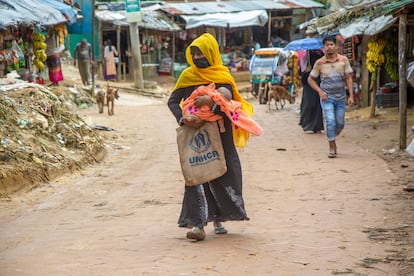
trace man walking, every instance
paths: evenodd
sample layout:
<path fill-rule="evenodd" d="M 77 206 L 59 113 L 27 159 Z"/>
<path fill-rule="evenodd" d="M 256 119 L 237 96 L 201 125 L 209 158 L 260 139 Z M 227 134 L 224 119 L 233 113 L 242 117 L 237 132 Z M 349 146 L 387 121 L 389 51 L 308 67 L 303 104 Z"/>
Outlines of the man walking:
<path fill-rule="evenodd" d="M 323 47 L 325 55 L 316 61 L 308 79 L 309 85 L 319 94 L 321 105 L 325 119 L 327 139 L 329 143 L 329 158 L 335 158 L 337 154 L 336 137 L 343 129 L 345 124 L 346 90 L 347 87 L 349 93 L 348 104 L 353 106 L 354 102 L 353 85 L 352 75 L 353 71 L 348 60 L 345 56 L 338 54 L 338 47 L 335 36 L 323 38 Z M 320 85 L 314 80 L 319 77 L 321 78 Z"/>
<path fill-rule="evenodd" d="M 90 73 L 90 66 L 93 62 L 92 57 L 92 53 L 91 46 L 87 41 L 86 39 L 82 39 L 80 43 L 77 44 L 74 53 L 74 66 L 76 66 L 76 62 L 78 59 L 78 67 L 82 82 L 85 87 L 88 83 L 88 81 Z"/>

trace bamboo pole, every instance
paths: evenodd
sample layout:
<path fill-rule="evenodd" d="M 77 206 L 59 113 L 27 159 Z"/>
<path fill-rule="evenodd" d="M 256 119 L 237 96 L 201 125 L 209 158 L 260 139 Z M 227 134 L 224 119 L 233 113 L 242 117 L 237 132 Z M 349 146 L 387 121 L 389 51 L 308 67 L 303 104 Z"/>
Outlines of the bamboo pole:
<path fill-rule="evenodd" d="M 92 3 L 92 34 L 91 32 L 92 39 L 91 43 L 92 41 L 91 47 L 92 45 L 91 53 L 92 51 L 92 60 L 93 62 L 91 66 L 91 78 L 92 83 L 91 94 L 93 97 L 95 94 L 95 71 L 96 65 L 95 60 L 95 44 L 96 46 L 95 37 L 95 24 L 96 20 L 95 15 L 95 0 L 93 0 Z"/>
<path fill-rule="evenodd" d="M 369 106 L 370 100 L 369 79 L 369 72 L 367 68 L 367 66 L 365 66 L 366 62 L 366 55 L 368 46 L 369 36 L 365 35 L 364 35 L 362 39 L 362 46 L 361 44 L 362 53 L 361 78 L 361 84 L 362 102 L 362 106 L 365 107 Z"/>
<path fill-rule="evenodd" d="M 271 39 L 271 32 L 272 16 L 272 12 L 270 11 L 268 11 L 268 28 L 267 41 L 270 41 Z"/>
<path fill-rule="evenodd" d="M 399 60 L 399 97 L 400 125 L 399 146 L 400 150 L 406 149 L 407 144 L 407 96 L 406 75 L 406 71 L 407 67 L 406 62 L 406 39 L 407 35 L 406 31 L 407 15 L 406 13 L 399 15 L 399 47 L 398 45 L 399 52 L 398 56 Z"/>
<path fill-rule="evenodd" d="M 118 52 L 118 56 L 117 73 L 117 78 L 119 82 L 121 79 L 121 61 L 122 57 L 121 48 L 121 28 L 122 27 L 118 26 L 116 28 L 117 45 L 116 47 Z"/>
<path fill-rule="evenodd" d="M 129 26 L 131 42 L 131 48 L 133 63 L 134 86 L 142 90 L 144 89 L 144 82 L 142 68 L 142 63 L 140 49 L 139 30 L 137 22 L 129 22 Z"/>
<path fill-rule="evenodd" d="M 376 75 L 374 80 L 370 80 L 372 81 L 370 82 L 375 81 L 375 83 L 372 88 L 371 93 L 371 109 L 370 116 L 371 118 L 375 118 L 376 114 L 376 92 L 378 91 L 380 84 L 380 77 L 381 69 L 379 65 L 376 70 Z"/>

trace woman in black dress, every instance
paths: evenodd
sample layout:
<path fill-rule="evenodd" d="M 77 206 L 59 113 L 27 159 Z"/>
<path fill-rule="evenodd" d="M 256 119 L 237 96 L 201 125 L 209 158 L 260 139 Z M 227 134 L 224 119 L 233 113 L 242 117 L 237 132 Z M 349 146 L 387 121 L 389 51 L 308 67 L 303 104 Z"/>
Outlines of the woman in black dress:
<path fill-rule="evenodd" d="M 303 90 L 302 94 L 302 98 L 300 108 L 300 119 L 299 124 L 303 129 L 307 133 L 318 133 L 324 130 L 323 117 L 322 111 L 320 103 L 320 99 L 318 93 L 313 90 L 308 84 L 307 80 L 314 64 L 316 60 L 323 56 L 323 53 L 319 50 L 309 50 L 304 58 L 306 63 L 305 68 L 303 72 L 301 77 Z"/>
<path fill-rule="evenodd" d="M 181 213 L 178 221 L 179 227 L 193 228 L 187 234 L 187 239 L 204 240 L 206 235 L 204 229 L 208 222 L 214 222 L 214 229 L 216 234 L 226 234 L 228 230 L 223 227 L 222 222 L 232 220 L 249 220 L 244 207 L 244 202 L 242 194 L 242 169 L 236 147 L 243 147 L 248 139 L 248 133 L 240 129 L 233 129 L 230 119 L 221 112 L 219 106 L 215 105 L 211 98 L 207 96 L 201 96 L 195 99 L 195 104 L 200 106 L 205 105 L 210 105 L 212 111 L 223 116 L 226 131 L 220 134 L 226 160 L 227 172 L 222 176 L 209 182 L 194 186 L 185 186 Z M 182 72 L 168 101 L 168 106 L 179 124 L 197 128 L 201 125 L 195 121 L 188 121 L 183 118 L 182 109 L 180 103 L 191 95 L 198 86 L 216 83 L 216 88 L 224 86 L 231 91 L 233 100 L 242 102 L 242 110 L 251 117 L 253 113 L 253 107 L 240 96 L 235 82 L 227 67 L 223 66 L 217 41 L 211 34 L 205 33 L 193 41 L 186 50 L 186 59 L 190 66 Z"/>

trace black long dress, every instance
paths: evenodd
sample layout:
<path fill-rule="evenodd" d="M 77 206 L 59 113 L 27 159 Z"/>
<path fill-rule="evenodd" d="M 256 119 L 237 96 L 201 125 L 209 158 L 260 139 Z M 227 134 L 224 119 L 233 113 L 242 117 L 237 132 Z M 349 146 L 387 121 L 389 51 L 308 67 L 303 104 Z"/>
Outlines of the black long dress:
<path fill-rule="evenodd" d="M 242 172 L 239 157 L 233 141 L 232 127 L 230 119 L 227 118 L 224 113 L 217 111 L 216 113 L 223 115 L 226 132 L 220 133 L 226 159 L 227 171 L 224 175 L 207 183 L 195 186 L 185 186 L 184 196 L 182 204 L 182 209 L 178 221 L 179 227 L 196 227 L 203 228 L 208 222 L 215 221 L 222 222 L 232 220 L 249 220 L 244 207 L 244 201 L 242 195 Z M 181 100 L 185 100 L 198 86 L 183 88 L 178 89 L 171 94 L 168 101 L 168 105 L 178 123 L 182 116 L 182 111 L 180 105 Z M 217 88 L 223 86 L 232 91 L 231 85 L 226 85 L 216 84 Z"/>
<path fill-rule="evenodd" d="M 315 133 L 324 130 L 323 116 L 320 102 L 320 98 L 318 94 L 314 89 L 310 87 L 307 80 L 309 76 L 310 72 L 304 72 L 302 75 L 302 79 L 301 83 L 303 88 L 302 97 L 300 108 L 300 119 L 299 124 L 306 132 L 310 131 Z M 313 66 L 317 59 L 321 57 L 321 55 L 314 54 L 311 50 L 309 54 L 310 61 L 310 65 Z M 319 77 L 316 81 L 319 83 Z"/>

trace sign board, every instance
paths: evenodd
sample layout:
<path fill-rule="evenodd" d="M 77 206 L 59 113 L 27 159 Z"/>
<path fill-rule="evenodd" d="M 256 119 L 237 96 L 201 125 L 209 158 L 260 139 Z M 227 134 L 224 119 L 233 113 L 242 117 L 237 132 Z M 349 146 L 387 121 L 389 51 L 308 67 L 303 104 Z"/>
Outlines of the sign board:
<path fill-rule="evenodd" d="M 127 22 L 131 23 L 134 22 L 140 22 L 142 19 L 140 9 L 140 0 L 125 0 Z"/>

